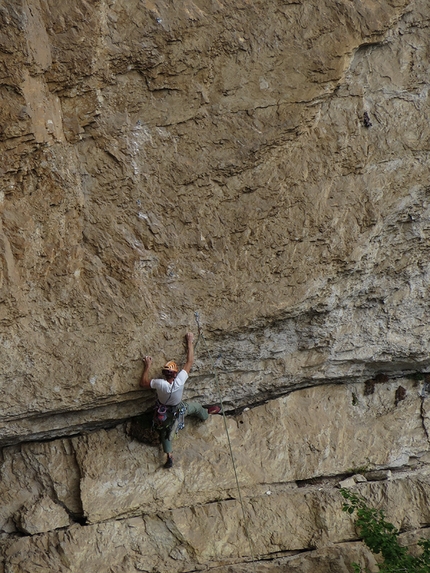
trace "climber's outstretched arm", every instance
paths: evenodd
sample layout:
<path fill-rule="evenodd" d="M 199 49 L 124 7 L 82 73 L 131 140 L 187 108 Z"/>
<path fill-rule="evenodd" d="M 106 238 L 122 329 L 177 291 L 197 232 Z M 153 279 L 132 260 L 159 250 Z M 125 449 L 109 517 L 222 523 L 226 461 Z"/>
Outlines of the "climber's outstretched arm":
<path fill-rule="evenodd" d="M 149 389 L 150 385 L 151 379 L 149 375 L 149 370 L 152 363 L 152 357 L 148 356 L 145 356 L 144 361 L 144 368 L 142 376 L 140 383 L 140 386 L 143 388 Z"/>
<path fill-rule="evenodd" d="M 187 348 L 187 360 L 184 366 L 183 367 L 184 370 L 189 374 L 193 364 L 194 360 L 194 347 L 193 345 L 194 337 L 193 333 L 190 332 L 186 334 Z"/>

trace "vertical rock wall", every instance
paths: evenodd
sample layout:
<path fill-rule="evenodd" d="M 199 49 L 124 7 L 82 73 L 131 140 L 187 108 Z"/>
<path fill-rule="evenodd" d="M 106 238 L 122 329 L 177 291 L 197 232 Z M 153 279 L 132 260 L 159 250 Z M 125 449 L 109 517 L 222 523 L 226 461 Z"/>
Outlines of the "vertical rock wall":
<path fill-rule="evenodd" d="M 428 6 L 424 0 L 256 1 L 78 0 L 0 0 L 0 350 L 2 399 L 0 441 L 2 447 L 1 538 L 4 571 L 184 571 L 208 567 L 218 571 L 245 571 L 254 552 L 262 571 L 350 571 L 352 559 L 373 560 L 355 546 L 353 525 L 341 512 L 336 484 L 346 476 L 384 469 L 387 480 L 358 486 L 375 504 L 383 502 L 412 545 L 414 531 L 428 526 L 428 374 L 429 193 Z M 194 312 L 198 311 L 204 334 L 186 396 L 207 404 L 219 399 L 213 378 L 212 360 L 216 365 L 245 499 L 245 512 L 238 502 L 222 420 L 214 417 L 206 426 L 189 425 L 178 441 L 179 465 L 169 475 L 159 469 L 159 450 L 131 440 L 122 422 L 148 408 L 153 397 L 137 389 L 142 354 L 153 353 L 157 368 L 169 357 L 181 361 L 183 332 L 195 328 Z M 252 523 L 253 551 L 247 540 L 246 522 Z"/>

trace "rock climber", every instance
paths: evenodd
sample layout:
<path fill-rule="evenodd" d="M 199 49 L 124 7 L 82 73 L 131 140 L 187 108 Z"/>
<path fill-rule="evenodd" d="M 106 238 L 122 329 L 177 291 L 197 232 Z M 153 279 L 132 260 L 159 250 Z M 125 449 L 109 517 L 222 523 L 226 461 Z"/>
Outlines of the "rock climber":
<path fill-rule="evenodd" d="M 220 406 L 211 406 L 207 409 L 195 402 L 183 402 L 182 397 L 184 386 L 187 380 L 194 361 L 194 334 L 190 332 L 185 335 L 187 346 L 187 357 L 186 362 L 181 371 L 174 361 L 168 361 L 162 369 L 163 378 L 150 379 L 149 372 L 153 359 L 149 356 L 144 356 L 144 368 L 140 384 L 143 389 L 151 388 L 156 390 L 158 399 L 155 409 L 154 421 L 155 427 L 159 433 L 163 450 L 168 455 L 164 467 L 169 468 L 173 467 L 172 446 L 172 441 L 176 432 L 183 427 L 183 417 L 188 416 L 194 416 L 204 421 L 208 418 L 209 414 L 216 414 L 220 412 Z"/>

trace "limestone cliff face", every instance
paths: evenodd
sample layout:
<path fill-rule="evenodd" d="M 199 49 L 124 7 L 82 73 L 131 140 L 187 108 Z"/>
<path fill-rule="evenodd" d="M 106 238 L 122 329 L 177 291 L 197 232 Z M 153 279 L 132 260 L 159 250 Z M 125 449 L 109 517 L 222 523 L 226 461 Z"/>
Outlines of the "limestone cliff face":
<path fill-rule="evenodd" d="M 0 0 L 0 147 L 0 345 L 2 405 L 0 416 L 1 473 L 0 540 L 4 572 L 64 571 L 186 571 L 209 568 L 220 573 L 249 571 L 256 560 L 260 571 L 348 572 L 354 559 L 373 567 L 373 558 L 360 547 L 352 521 L 342 513 L 337 483 L 348 476 L 364 475 L 357 487 L 403 529 L 408 545 L 430 525 L 429 432 L 430 344 L 428 335 L 430 194 L 429 61 L 429 6 L 425 0 L 221 0 L 95 0 Z M 207 404 L 219 400 L 215 371 L 224 405 L 243 498 L 240 505 L 222 417 L 213 417 L 203 426 L 189 422 L 176 443 L 177 463 L 170 473 L 160 469 L 161 451 L 130 438 L 128 420 L 151 406 L 153 396 L 138 389 L 143 354 L 153 354 L 155 370 L 168 358 L 183 359 L 182 336 L 189 329 L 196 331 L 195 311 L 204 330 L 186 397 Z"/>

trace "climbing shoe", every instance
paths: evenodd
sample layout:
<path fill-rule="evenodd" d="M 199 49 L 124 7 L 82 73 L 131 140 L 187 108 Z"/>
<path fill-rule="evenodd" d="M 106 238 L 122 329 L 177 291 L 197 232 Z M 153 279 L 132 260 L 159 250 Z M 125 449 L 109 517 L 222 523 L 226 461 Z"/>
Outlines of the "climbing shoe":
<path fill-rule="evenodd" d="M 168 457 L 167 460 L 164 465 L 164 468 L 171 468 L 173 465 L 173 461 L 172 457 Z"/>
<path fill-rule="evenodd" d="M 209 414 L 219 414 L 221 412 L 221 408 L 218 406 L 214 405 L 207 408 Z"/>

